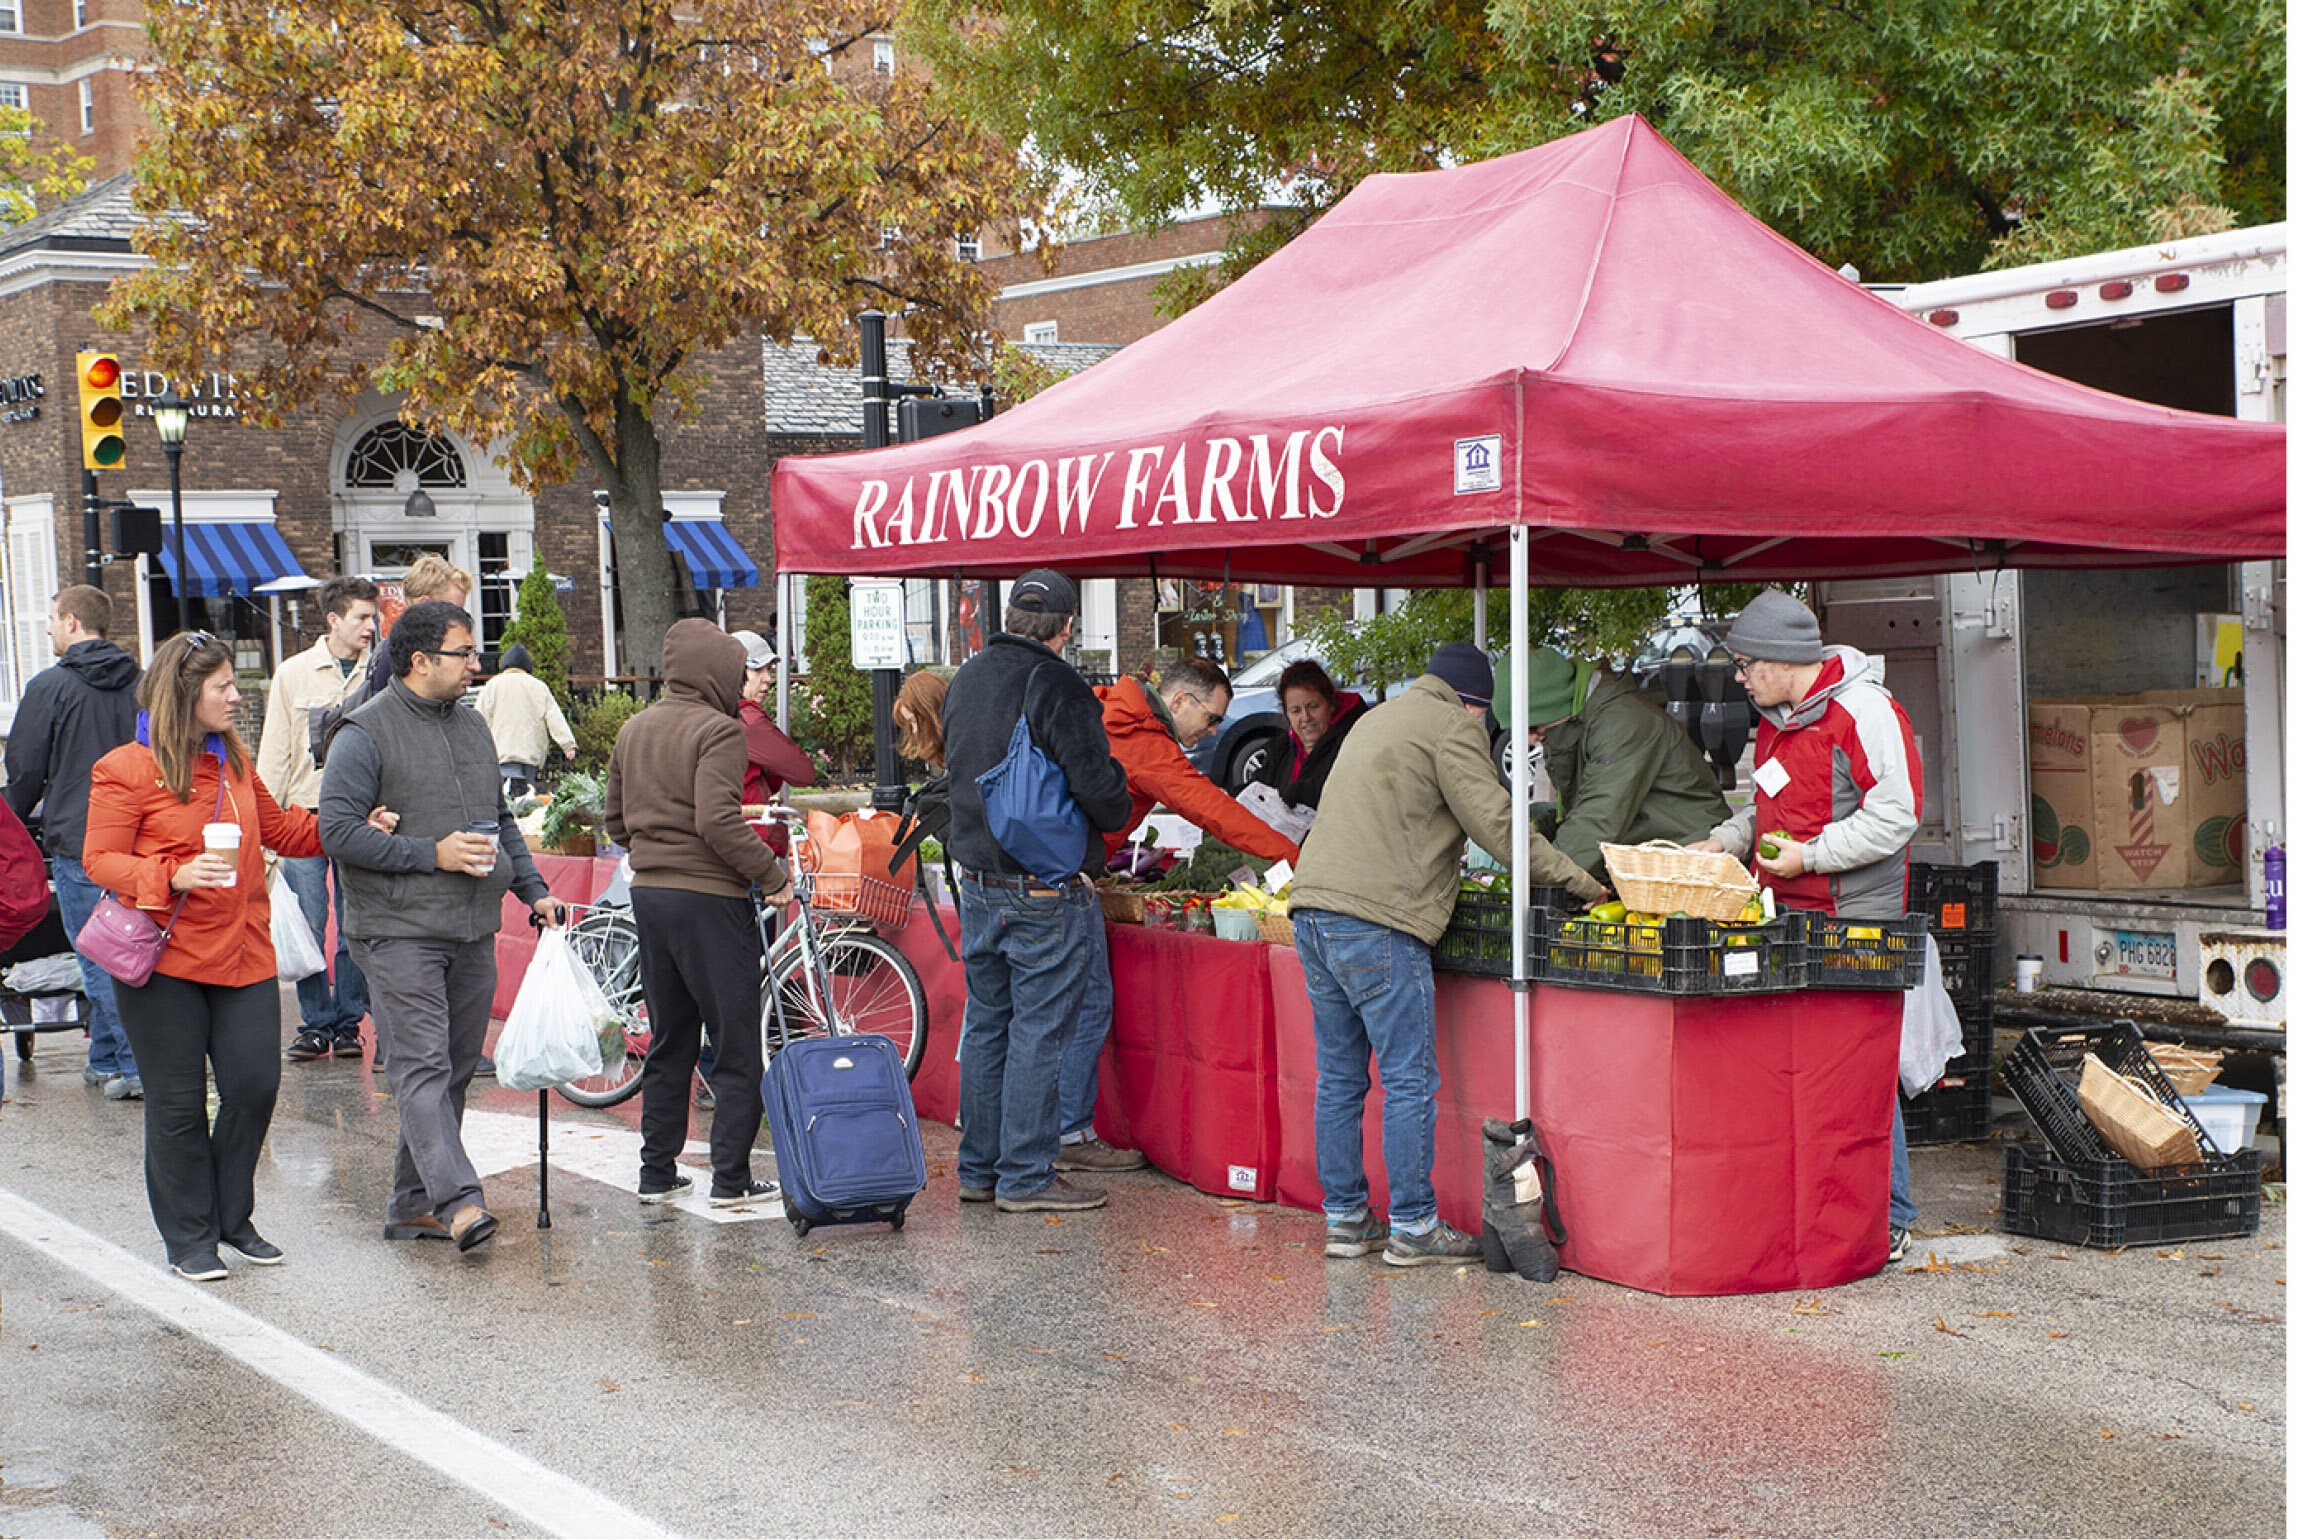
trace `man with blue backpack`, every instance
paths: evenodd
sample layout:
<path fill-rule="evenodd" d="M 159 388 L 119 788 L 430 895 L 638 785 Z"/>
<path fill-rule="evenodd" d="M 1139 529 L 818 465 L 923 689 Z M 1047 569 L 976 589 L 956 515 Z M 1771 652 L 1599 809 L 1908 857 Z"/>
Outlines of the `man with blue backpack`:
<path fill-rule="evenodd" d="M 951 803 L 946 845 L 959 866 L 967 1007 L 961 1042 L 959 1181 L 962 1202 L 993 1202 L 1003 1212 L 1072 1211 L 1102 1207 L 1107 1195 L 1056 1176 L 1061 1060 L 1097 949 L 1088 934 L 1103 921 L 1087 871 L 1101 866 L 1102 834 L 1126 829 L 1132 810 L 1124 767 L 1111 755 L 1099 703 L 1081 675 L 1063 659 L 1079 607 L 1076 587 L 1064 574 L 1041 567 L 1013 583 L 1001 632 L 952 679 L 943 710 Z"/>

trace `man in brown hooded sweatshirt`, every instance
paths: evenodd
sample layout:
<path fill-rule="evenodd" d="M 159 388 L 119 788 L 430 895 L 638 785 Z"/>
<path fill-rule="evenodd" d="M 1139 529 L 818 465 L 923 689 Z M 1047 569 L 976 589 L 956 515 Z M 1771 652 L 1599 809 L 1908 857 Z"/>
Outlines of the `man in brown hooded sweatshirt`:
<path fill-rule="evenodd" d="M 710 1080 L 716 1097 L 711 1130 L 712 1205 L 727 1207 L 778 1199 L 775 1183 L 752 1180 L 749 1156 L 763 1117 L 759 991 L 763 957 L 750 889 L 756 883 L 776 905 L 788 899 L 787 869 L 742 817 L 741 794 L 748 758 L 739 716 L 745 657 L 742 643 L 702 619 L 677 622 L 664 636 L 662 698 L 624 724 L 611 756 L 605 806 L 607 832 L 630 851 L 633 915 L 639 934 L 642 983 L 653 1041 L 642 1071 L 640 1201 L 662 1204 L 693 1186 L 674 1164 L 688 1132 L 688 1091 L 706 1022 L 718 1052 Z"/>

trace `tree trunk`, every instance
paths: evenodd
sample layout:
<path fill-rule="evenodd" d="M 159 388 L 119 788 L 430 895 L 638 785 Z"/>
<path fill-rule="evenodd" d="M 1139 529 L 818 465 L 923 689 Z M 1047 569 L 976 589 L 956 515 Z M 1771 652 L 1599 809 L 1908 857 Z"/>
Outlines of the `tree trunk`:
<path fill-rule="evenodd" d="M 626 673 L 645 676 L 660 675 L 664 636 L 675 615 L 676 574 L 666 537 L 660 473 L 661 441 L 649 412 L 626 401 L 618 405 L 616 450 L 620 474 L 609 486 L 618 587 L 623 619 L 622 665 Z"/>

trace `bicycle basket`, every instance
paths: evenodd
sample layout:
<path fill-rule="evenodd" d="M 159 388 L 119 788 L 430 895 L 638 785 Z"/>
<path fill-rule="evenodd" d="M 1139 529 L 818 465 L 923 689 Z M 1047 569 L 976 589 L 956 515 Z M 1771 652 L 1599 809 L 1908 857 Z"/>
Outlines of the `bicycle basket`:
<path fill-rule="evenodd" d="M 914 893 L 911 888 L 852 873 L 816 873 L 813 878 L 812 900 L 816 910 L 827 913 L 856 915 L 887 929 L 900 929 L 910 918 Z"/>

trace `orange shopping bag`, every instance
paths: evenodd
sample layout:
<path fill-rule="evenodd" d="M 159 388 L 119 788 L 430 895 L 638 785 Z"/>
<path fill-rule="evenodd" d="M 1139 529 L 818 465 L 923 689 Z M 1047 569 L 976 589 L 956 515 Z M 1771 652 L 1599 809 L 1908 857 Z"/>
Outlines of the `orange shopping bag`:
<path fill-rule="evenodd" d="M 806 839 L 801 852 L 801 865 L 814 876 L 814 905 L 821 911 L 858 914 L 888 927 L 899 927 L 908 920 L 913 895 L 911 887 L 894 879 L 892 864 L 898 815 L 866 809 L 842 814 L 811 810 L 806 813 Z"/>

